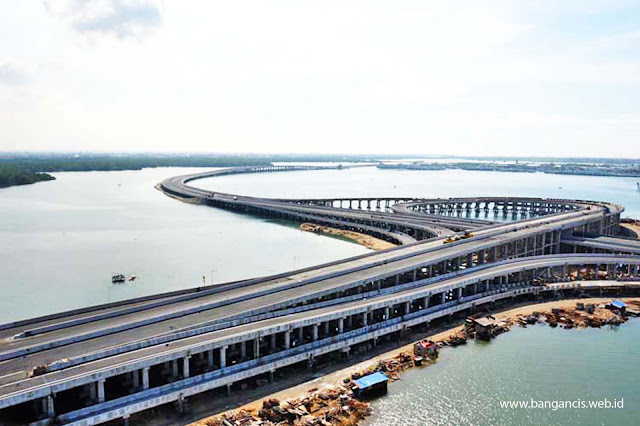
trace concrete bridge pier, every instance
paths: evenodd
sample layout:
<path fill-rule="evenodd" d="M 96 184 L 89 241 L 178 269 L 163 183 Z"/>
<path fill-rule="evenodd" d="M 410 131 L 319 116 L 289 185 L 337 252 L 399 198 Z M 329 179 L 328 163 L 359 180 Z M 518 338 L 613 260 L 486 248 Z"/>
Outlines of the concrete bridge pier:
<path fill-rule="evenodd" d="M 174 380 L 178 379 L 179 375 L 179 370 L 178 361 L 179 360 L 175 359 L 171 361 L 171 362 L 172 379 Z"/>
<path fill-rule="evenodd" d="M 220 367 L 221 369 L 226 367 L 227 363 L 227 352 L 228 346 L 222 346 L 220 349 Z"/>
<path fill-rule="evenodd" d="M 284 348 L 286 349 L 290 349 L 291 345 L 291 332 L 292 331 L 288 330 L 284 332 Z"/>
<path fill-rule="evenodd" d="M 106 401 L 104 384 L 105 385 L 105 379 L 101 379 L 97 381 L 97 393 L 98 403 L 102 403 Z"/>
<path fill-rule="evenodd" d="M 43 410 L 46 414 L 48 418 L 54 418 L 56 417 L 53 396 L 50 395 L 43 399 Z"/>
<path fill-rule="evenodd" d="M 150 367 L 144 367 L 142 370 L 142 386 L 143 390 L 146 390 L 150 388 L 149 377 L 149 373 Z"/>
<path fill-rule="evenodd" d="M 247 347 L 246 346 L 246 341 L 242 341 L 241 343 L 240 341 L 240 357 L 242 360 L 246 359 L 247 356 L 246 351 Z"/>
<path fill-rule="evenodd" d="M 260 342 L 259 338 L 257 338 L 252 340 L 253 344 L 253 358 L 251 359 L 258 359 L 260 356 Z"/>
<path fill-rule="evenodd" d="M 132 385 L 134 390 L 137 390 L 140 386 L 140 379 L 139 370 L 135 370 L 131 372 L 132 378 Z"/>

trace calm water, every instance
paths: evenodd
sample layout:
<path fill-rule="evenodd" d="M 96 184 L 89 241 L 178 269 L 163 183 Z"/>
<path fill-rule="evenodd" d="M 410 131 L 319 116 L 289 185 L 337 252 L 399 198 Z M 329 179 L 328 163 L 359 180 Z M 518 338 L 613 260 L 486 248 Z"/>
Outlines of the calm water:
<path fill-rule="evenodd" d="M 473 342 L 463 346 L 443 350 L 437 363 L 428 367 L 408 371 L 402 375 L 402 380 L 390 384 L 388 395 L 373 402 L 374 414 L 367 426 L 434 425 L 556 425 L 571 424 L 596 425 L 637 425 L 640 421 L 640 371 L 637 367 L 640 350 L 640 320 L 633 320 L 615 329 L 563 330 L 541 325 L 524 329 L 517 328 L 487 343 Z M 507 409 L 499 407 L 499 400 L 528 401 L 532 398 L 537 401 L 613 400 L 623 398 L 624 409 Z"/>
<path fill-rule="evenodd" d="M 193 185 L 227 192 L 270 197 L 322 197 L 377 196 L 393 197 L 410 196 L 438 198 L 473 196 L 519 196 L 565 198 L 612 201 L 625 206 L 626 210 L 623 216 L 640 217 L 640 195 L 637 191 L 637 178 L 627 178 L 555 175 L 538 173 L 477 172 L 458 170 L 432 171 L 382 170 L 372 167 L 341 170 L 309 171 L 238 175 L 231 175 L 197 181 Z"/>
<path fill-rule="evenodd" d="M 56 173 L 58 180 L 0 190 L 0 323 L 88 305 L 200 285 L 204 274 L 206 283 L 228 281 L 276 273 L 368 252 L 366 248 L 344 241 L 308 233 L 264 219 L 179 202 L 165 196 L 153 188 L 156 183 L 169 176 L 203 170 L 182 168 L 161 168 L 138 171 L 70 173 Z M 344 170 L 287 172 L 225 176 L 197 181 L 198 186 L 236 193 L 277 197 L 407 196 L 440 197 L 483 195 L 516 195 L 610 200 L 625 205 L 628 215 L 640 217 L 640 199 L 634 179 L 491 172 L 447 171 L 396 171 L 370 167 Z M 115 272 L 138 275 L 136 282 L 111 285 L 110 276 Z"/>
<path fill-rule="evenodd" d="M 286 271 L 368 252 L 364 247 L 333 238 L 324 237 L 258 218 L 236 214 L 222 210 L 179 202 L 154 189 L 155 183 L 173 175 L 193 172 L 199 169 L 166 168 L 115 172 L 56 173 L 57 180 L 26 186 L 0 189 L 0 323 L 95 304 L 142 295 L 198 286 L 204 274 L 206 282 L 222 282 Z M 138 275 L 137 281 L 116 285 L 110 283 L 113 272 Z"/>

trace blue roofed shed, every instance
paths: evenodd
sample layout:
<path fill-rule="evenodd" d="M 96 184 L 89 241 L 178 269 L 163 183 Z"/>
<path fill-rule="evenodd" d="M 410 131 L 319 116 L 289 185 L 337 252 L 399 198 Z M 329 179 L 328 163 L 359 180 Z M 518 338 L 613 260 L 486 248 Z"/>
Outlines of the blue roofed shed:
<path fill-rule="evenodd" d="M 627 305 L 623 302 L 618 300 L 615 300 L 608 303 L 607 308 L 614 310 L 617 310 L 624 313 L 626 306 Z"/>
<path fill-rule="evenodd" d="M 355 386 L 353 390 L 354 397 L 361 399 L 364 399 L 378 394 L 382 394 L 387 392 L 388 377 L 384 373 L 378 372 L 363 377 L 354 381 Z"/>

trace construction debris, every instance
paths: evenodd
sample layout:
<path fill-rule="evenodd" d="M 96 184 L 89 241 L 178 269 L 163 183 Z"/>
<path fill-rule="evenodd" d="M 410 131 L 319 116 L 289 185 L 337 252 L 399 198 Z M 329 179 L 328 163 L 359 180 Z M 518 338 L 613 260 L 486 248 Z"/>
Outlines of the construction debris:
<path fill-rule="evenodd" d="M 262 408 L 256 413 L 245 410 L 240 410 L 224 414 L 207 420 L 205 424 L 209 426 L 267 426 L 279 424 L 285 424 L 303 426 L 310 426 L 355 425 L 371 413 L 369 403 L 360 402 L 353 398 L 351 387 L 337 386 L 315 391 L 309 395 L 293 399 L 288 399 L 281 402 L 274 398 L 263 401 Z"/>
<path fill-rule="evenodd" d="M 569 309 L 553 308 L 550 312 L 534 313 L 538 315 L 525 317 L 521 315 L 516 317 L 516 322 L 522 326 L 539 322 L 545 322 L 551 327 L 559 327 L 567 329 L 593 327 L 597 328 L 607 325 L 618 325 L 627 321 L 629 316 L 634 316 L 640 312 L 640 302 L 634 301 L 626 302 L 627 310 L 620 309 L 621 302 L 612 303 L 600 305 L 577 303 L 575 309 Z"/>
<path fill-rule="evenodd" d="M 621 310 L 619 305 L 604 304 L 598 305 L 578 303 L 574 309 L 553 308 L 549 311 L 535 312 L 530 315 L 518 315 L 513 318 L 499 321 L 491 316 L 466 318 L 464 329 L 451 335 L 444 341 L 423 340 L 414 344 L 414 355 L 402 352 L 392 358 L 379 361 L 377 365 L 364 371 L 354 373 L 343 381 L 343 385 L 310 389 L 309 394 L 298 398 L 281 401 L 274 398 L 264 400 L 260 409 L 255 412 L 240 410 L 229 412 L 207 419 L 202 424 L 209 426 L 268 426 L 285 424 L 299 426 L 355 426 L 371 413 L 370 405 L 354 398 L 355 381 L 363 377 L 380 372 L 387 376 L 390 381 L 398 380 L 401 372 L 409 368 L 434 362 L 438 354 L 437 348 L 444 346 L 455 346 L 466 343 L 469 338 L 488 339 L 509 330 L 514 323 L 523 326 L 546 322 L 549 326 L 566 328 L 601 327 L 605 325 L 616 325 L 626 322 L 629 316 L 637 316 L 640 312 L 640 301 L 626 301 L 626 310 Z"/>

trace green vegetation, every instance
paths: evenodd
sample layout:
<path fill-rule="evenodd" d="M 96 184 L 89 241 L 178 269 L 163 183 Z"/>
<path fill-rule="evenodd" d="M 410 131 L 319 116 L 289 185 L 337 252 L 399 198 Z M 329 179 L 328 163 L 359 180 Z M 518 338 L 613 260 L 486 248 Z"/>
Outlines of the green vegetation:
<path fill-rule="evenodd" d="M 45 180 L 56 179 L 44 172 L 140 170 L 144 168 L 165 167 L 215 167 L 258 166 L 269 165 L 275 162 L 353 162 L 372 161 L 372 157 L 364 156 L 320 155 L 231 155 L 209 154 L 111 154 L 77 153 L 0 153 L 0 187 L 27 184 Z"/>
<path fill-rule="evenodd" d="M 54 180 L 54 177 L 46 173 L 36 173 L 24 170 L 10 165 L 0 164 L 0 188 L 19 185 L 24 185 L 42 181 Z"/>
<path fill-rule="evenodd" d="M 143 168 L 162 167 L 221 167 L 251 165 L 269 165 L 269 161 L 264 159 L 236 156 L 206 156 L 202 155 L 194 156 L 179 155 L 165 156 L 159 156 L 139 154 L 127 155 L 70 154 L 34 154 L 30 155 L 13 155 L 0 159 L 0 165 L 9 164 L 22 170 L 33 172 L 91 171 L 139 170 Z"/>

